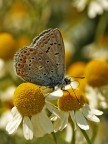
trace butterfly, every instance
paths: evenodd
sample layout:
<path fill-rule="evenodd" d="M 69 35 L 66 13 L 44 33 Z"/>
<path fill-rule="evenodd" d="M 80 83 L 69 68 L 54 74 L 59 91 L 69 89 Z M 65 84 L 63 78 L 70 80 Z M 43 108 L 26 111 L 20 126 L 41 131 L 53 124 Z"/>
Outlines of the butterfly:
<path fill-rule="evenodd" d="M 60 30 L 56 28 L 54 29 L 49 29 L 42 32 L 39 36 L 34 39 L 30 46 L 24 47 L 17 51 L 14 57 L 14 64 L 15 70 L 18 76 L 19 76 L 26 81 L 43 86 L 47 86 L 51 88 L 55 88 L 56 86 L 60 88 L 62 88 L 66 85 L 70 83 L 70 79 L 66 78 L 65 77 L 65 70 L 66 72 L 65 63 L 65 52 L 63 39 L 60 31 L 58 31 Z"/>

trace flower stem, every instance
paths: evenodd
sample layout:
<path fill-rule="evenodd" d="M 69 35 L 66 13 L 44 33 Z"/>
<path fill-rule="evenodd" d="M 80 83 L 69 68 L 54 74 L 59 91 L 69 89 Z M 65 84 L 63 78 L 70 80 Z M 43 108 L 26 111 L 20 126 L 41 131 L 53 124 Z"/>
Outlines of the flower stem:
<path fill-rule="evenodd" d="M 93 144 L 96 138 L 98 130 L 98 126 L 97 123 L 93 129 L 93 133 L 91 139 L 92 144 Z"/>
<path fill-rule="evenodd" d="M 85 138 L 87 142 L 87 144 L 92 144 L 91 141 L 88 136 L 85 130 L 80 129 Z"/>
<path fill-rule="evenodd" d="M 57 144 L 57 140 L 56 135 L 54 132 L 52 134 L 55 144 Z"/>
<path fill-rule="evenodd" d="M 96 34 L 96 38 L 95 38 L 97 42 L 102 38 L 105 33 L 106 28 L 108 23 L 108 20 L 107 13 L 106 13 L 100 17 L 100 20 L 97 27 Z"/>
<path fill-rule="evenodd" d="M 75 130 L 75 126 L 72 120 L 71 122 L 73 133 L 71 144 L 75 144 L 75 134 L 76 136 Z"/>

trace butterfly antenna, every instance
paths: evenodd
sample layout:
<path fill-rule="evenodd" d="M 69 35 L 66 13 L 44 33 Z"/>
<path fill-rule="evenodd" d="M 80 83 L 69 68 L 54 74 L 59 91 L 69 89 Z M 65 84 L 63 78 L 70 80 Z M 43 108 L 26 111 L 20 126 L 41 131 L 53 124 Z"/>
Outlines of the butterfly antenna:
<path fill-rule="evenodd" d="M 68 92 L 69 96 L 70 94 L 71 93 L 67 90 L 63 89 L 63 91 Z"/>
<path fill-rule="evenodd" d="M 75 92 L 72 86 L 71 85 L 70 83 L 70 85 L 71 87 L 76 98 L 77 98 L 78 103 L 80 104 L 80 102 L 76 94 L 75 93 Z"/>
<path fill-rule="evenodd" d="M 80 79 L 84 79 L 86 77 L 82 76 L 78 77 L 72 76 L 71 77 Z"/>
<path fill-rule="evenodd" d="M 82 79 L 86 78 L 83 76 L 67 76 L 67 78 L 71 78 L 69 77 L 73 78 Z"/>

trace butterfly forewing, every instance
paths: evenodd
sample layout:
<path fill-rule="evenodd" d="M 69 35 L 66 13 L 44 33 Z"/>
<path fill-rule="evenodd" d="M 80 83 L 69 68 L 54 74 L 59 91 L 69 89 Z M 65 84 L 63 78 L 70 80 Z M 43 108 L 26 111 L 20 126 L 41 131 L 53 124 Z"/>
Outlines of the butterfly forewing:
<path fill-rule="evenodd" d="M 39 49 L 42 49 L 47 56 L 48 54 L 48 58 L 49 57 L 51 62 L 54 63 L 55 66 L 54 66 L 57 72 L 56 74 L 60 82 L 61 82 L 64 77 L 65 69 L 65 53 L 63 40 L 60 32 L 57 28 L 55 29 L 50 29 L 41 33 L 39 37 L 36 38 L 36 41 L 34 40 L 36 43 L 34 43 L 34 49 L 36 45 L 37 46 L 41 48 Z"/>
<path fill-rule="evenodd" d="M 61 84 L 64 78 L 65 67 L 64 56 L 64 46 L 63 42 L 62 37 L 58 29 L 52 29 L 45 31 L 42 33 L 35 39 L 34 40 L 31 46 L 33 47 L 27 47 L 19 50 L 15 55 L 14 59 L 15 63 L 16 73 L 25 80 L 36 84 L 47 86 L 54 87 Z"/>

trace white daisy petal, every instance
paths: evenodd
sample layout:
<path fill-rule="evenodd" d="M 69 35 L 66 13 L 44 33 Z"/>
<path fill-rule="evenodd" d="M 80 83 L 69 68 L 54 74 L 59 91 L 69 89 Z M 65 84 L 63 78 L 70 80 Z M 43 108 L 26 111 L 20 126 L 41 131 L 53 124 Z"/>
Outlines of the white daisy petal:
<path fill-rule="evenodd" d="M 61 119 L 59 118 L 58 117 L 54 123 L 54 132 L 58 132 L 56 131 L 60 130 L 61 124 Z"/>
<path fill-rule="evenodd" d="M 59 117 L 61 116 L 60 112 L 57 108 L 57 107 L 47 102 L 46 101 L 46 106 L 49 111 L 53 114 Z"/>
<path fill-rule="evenodd" d="M 31 117 L 31 121 L 33 126 L 33 132 L 36 137 L 43 137 L 46 133 L 42 128 L 41 130 L 39 119 L 39 114 L 37 114 Z"/>
<path fill-rule="evenodd" d="M 76 89 L 78 88 L 79 83 L 74 80 L 71 79 L 71 83 L 70 84 L 65 86 L 65 90 L 67 90 L 71 88 Z"/>
<path fill-rule="evenodd" d="M 51 121 L 56 121 L 58 117 L 53 114 L 49 117 Z"/>
<path fill-rule="evenodd" d="M 60 120 L 62 121 L 60 129 L 61 131 L 67 126 L 68 122 L 69 113 L 68 112 L 64 112 L 64 118 Z"/>
<path fill-rule="evenodd" d="M 103 8 L 103 9 L 108 10 L 108 0 L 98 0 L 100 4 Z"/>
<path fill-rule="evenodd" d="M 16 107 L 15 106 L 11 109 L 11 113 L 13 117 L 17 114 L 15 113 L 18 113 L 18 111 Z"/>
<path fill-rule="evenodd" d="M 8 110 L 2 114 L 0 118 L 0 129 L 4 129 L 8 123 L 8 122 L 12 120 L 10 119 L 13 119 L 12 114 L 11 116 L 10 110 Z"/>
<path fill-rule="evenodd" d="M 99 110 L 93 108 L 89 108 L 91 107 L 87 104 L 85 104 L 85 108 L 89 110 L 87 111 L 90 111 L 95 115 L 99 116 L 103 114 L 103 112 Z"/>
<path fill-rule="evenodd" d="M 58 89 L 60 90 L 57 90 L 49 94 L 46 98 L 48 100 L 56 100 L 62 96 L 63 94 L 62 90 Z"/>
<path fill-rule="evenodd" d="M 74 111 L 69 112 L 70 114 L 70 116 L 74 124 L 75 130 L 76 128 L 76 123 L 75 118 Z"/>
<path fill-rule="evenodd" d="M 61 117 L 57 119 L 54 123 L 54 130 L 56 133 L 59 129 L 61 131 L 67 126 L 68 122 L 68 119 L 69 115 L 66 111 L 66 114 L 64 111 L 62 114 L 61 112 Z"/>
<path fill-rule="evenodd" d="M 73 3 L 73 4 L 79 11 L 83 11 L 87 3 L 87 1 L 85 0 L 74 0 Z"/>
<path fill-rule="evenodd" d="M 99 116 L 103 114 L 103 112 L 99 110 L 95 109 L 91 109 L 91 110 L 95 115 Z"/>
<path fill-rule="evenodd" d="M 40 126 L 46 133 L 50 134 L 53 130 L 53 125 L 49 118 L 48 117 L 43 110 L 39 115 L 39 118 Z"/>
<path fill-rule="evenodd" d="M 16 131 L 22 120 L 22 117 L 19 112 L 17 113 L 16 114 L 11 121 L 7 124 L 6 129 L 7 130 L 9 134 L 11 134 Z"/>
<path fill-rule="evenodd" d="M 86 106 L 82 108 L 82 111 L 85 117 L 89 120 L 96 122 L 100 122 L 99 118 L 94 115 L 93 111 L 90 110 L 92 109 L 88 109 L 90 108 Z"/>
<path fill-rule="evenodd" d="M 84 130 L 88 130 L 89 128 L 89 126 L 86 120 L 83 115 L 80 111 L 76 111 L 75 114 L 76 122 L 79 127 Z"/>
<path fill-rule="evenodd" d="M 30 140 L 33 138 L 33 127 L 30 119 L 28 118 L 30 117 L 24 116 L 23 123 L 23 132 L 25 139 Z"/>
<path fill-rule="evenodd" d="M 91 1 L 91 3 L 89 5 L 88 11 L 88 15 L 91 19 L 92 18 L 96 17 L 97 14 L 102 14 L 103 13 L 103 9 L 101 5 L 98 5 L 100 4 L 95 1 Z"/>
<path fill-rule="evenodd" d="M 48 117 L 43 110 L 39 115 L 39 119 L 41 128 L 47 133 L 50 134 L 53 130 L 53 125 L 49 118 Z"/>
<path fill-rule="evenodd" d="M 66 130 L 66 137 L 65 138 L 66 142 L 70 143 L 72 141 L 72 137 L 73 133 L 71 124 L 68 123 Z"/>

